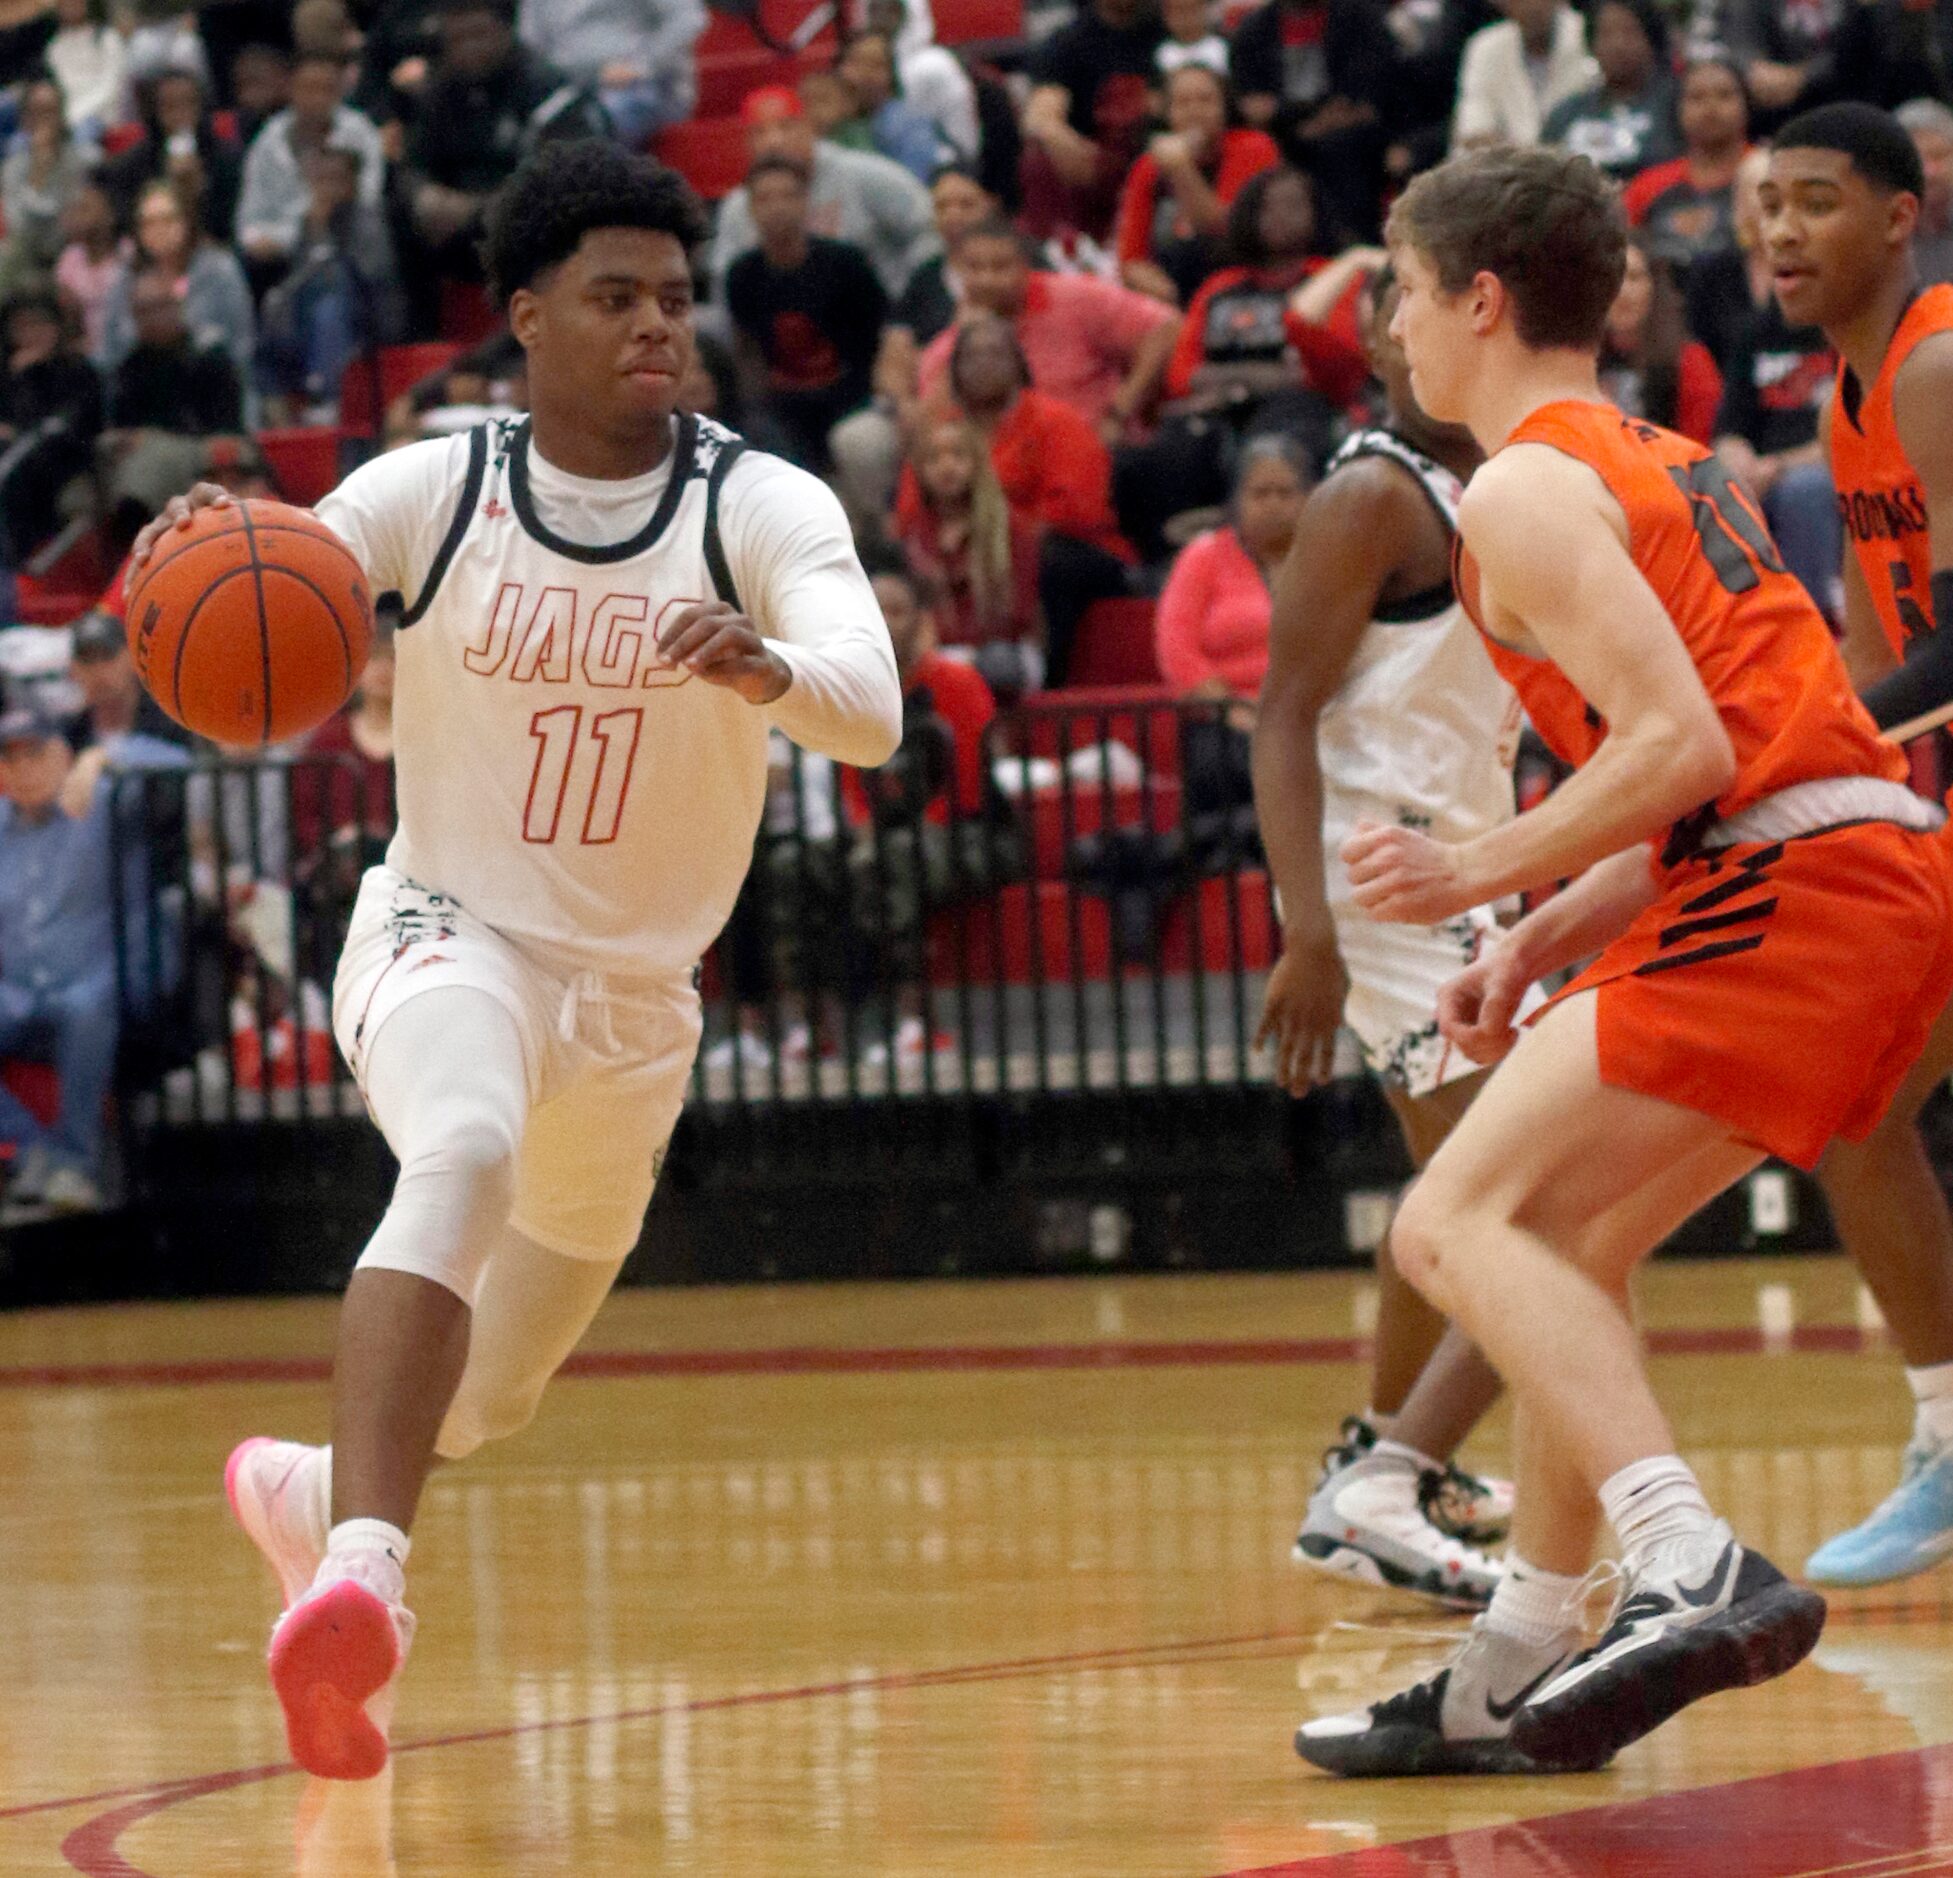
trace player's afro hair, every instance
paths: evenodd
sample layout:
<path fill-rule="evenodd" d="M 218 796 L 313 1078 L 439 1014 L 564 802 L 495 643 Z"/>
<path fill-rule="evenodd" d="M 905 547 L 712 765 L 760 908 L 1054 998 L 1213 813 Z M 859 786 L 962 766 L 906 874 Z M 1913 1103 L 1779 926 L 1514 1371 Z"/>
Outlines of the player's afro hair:
<path fill-rule="evenodd" d="M 492 292 L 504 307 L 516 290 L 534 285 L 540 277 L 574 255 L 584 235 L 595 229 L 631 228 L 671 235 L 691 254 L 708 233 L 704 211 L 688 183 L 674 171 L 607 139 L 561 139 L 547 144 L 521 166 L 498 193 L 489 210 L 482 252 Z"/>
<path fill-rule="evenodd" d="M 1872 105 L 1854 100 L 1819 106 L 1794 118 L 1772 138 L 1772 148 L 1781 150 L 1799 148 L 1830 150 L 1847 156 L 1853 168 L 1879 191 L 1924 194 L 1924 166 L 1911 136 L 1893 115 Z"/>

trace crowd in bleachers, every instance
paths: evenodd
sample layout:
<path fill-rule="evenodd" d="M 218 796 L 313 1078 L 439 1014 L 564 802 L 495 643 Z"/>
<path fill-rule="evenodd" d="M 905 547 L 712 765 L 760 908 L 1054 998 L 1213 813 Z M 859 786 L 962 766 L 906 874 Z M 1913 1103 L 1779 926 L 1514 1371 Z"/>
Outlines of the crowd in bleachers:
<path fill-rule="evenodd" d="M 105 710 L 88 687 L 119 629 L 118 566 L 141 522 L 198 475 L 310 501 L 361 455 L 523 405 L 522 357 L 486 299 L 477 247 L 486 201 L 528 152 L 550 138 L 615 135 L 680 167 L 715 207 L 715 239 L 701 260 L 700 365 L 683 398 L 834 483 L 910 640 L 902 665 L 917 734 L 949 738 L 949 761 L 913 767 L 895 794 L 987 813 L 967 748 L 1001 705 L 1106 677 L 1146 680 L 1216 706 L 1183 780 L 1223 818 L 1248 800 L 1245 751 L 1266 654 L 1268 574 L 1329 451 L 1374 405 L 1360 322 L 1385 207 L 1407 176 L 1463 146 L 1546 139 L 1584 152 L 1620 179 L 1635 237 L 1603 364 L 1621 406 L 1710 443 L 1765 506 L 1793 570 L 1835 611 L 1842 541 L 1815 425 L 1833 368 L 1820 335 L 1784 326 L 1759 246 L 1756 183 L 1769 131 L 1797 109 L 1840 95 L 1896 107 L 1926 161 L 1921 274 L 1953 280 L 1953 0 L 1114 0 L 789 0 L 477 0 L 0 0 L 0 625 L 85 623 L 57 656 L 15 650 L 0 803 L 0 1054 L 49 1049 L 49 972 L 7 844 L 30 842 L 51 813 L 89 815 L 100 771 L 175 757 L 180 738 L 123 672 Z M 788 930 L 833 925 L 810 901 L 736 922 L 742 995 L 780 980 Z M 379 790 L 311 802 L 297 846 L 359 850 L 385 833 Z M 379 668 L 316 747 L 383 771 L 390 740 Z M 913 912 L 872 936 L 917 1048 Z M 895 785 L 834 787 L 837 870 Z M 82 754 L 51 791 L 28 775 L 52 729 Z M 0 1140 L 51 1137 L 0 1088 Z M 97 865 L 84 843 L 42 844 L 79 869 Z"/>

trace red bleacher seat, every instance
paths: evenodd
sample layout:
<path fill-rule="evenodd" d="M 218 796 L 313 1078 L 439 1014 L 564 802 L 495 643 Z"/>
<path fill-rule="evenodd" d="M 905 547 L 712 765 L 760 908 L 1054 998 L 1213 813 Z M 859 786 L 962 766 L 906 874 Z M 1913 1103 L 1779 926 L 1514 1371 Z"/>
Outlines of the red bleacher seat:
<path fill-rule="evenodd" d="M 101 593 L 101 585 L 85 588 L 52 585 L 46 580 L 23 574 L 17 577 L 15 605 L 17 622 L 28 625 L 63 626 L 72 623 L 95 604 Z"/>
<path fill-rule="evenodd" d="M 932 0 L 937 42 L 952 46 L 975 42 L 1019 39 L 1024 31 L 1024 0 Z"/>
<path fill-rule="evenodd" d="M 1250 971 L 1270 969 L 1275 959 L 1275 926 L 1268 874 L 1258 869 L 1246 869 L 1233 876 L 1217 876 L 1203 880 L 1195 893 L 1180 897 L 1168 911 L 1161 937 L 1164 969 L 1171 972 L 1197 969 L 1226 974 L 1234 969 L 1237 927 L 1241 967 Z"/>
<path fill-rule="evenodd" d="M 1155 683 L 1142 685 L 1111 684 L 1044 694 L 1021 718 L 1021 747 L 1027 755 L 1059 759 L 1108 739 L 1131 748 L 1155 777 L 1178 774 L 1178 715 L 1172 708 L 1174 693 Z"/>
<path fill-rule="evenodd" d="M 743 181 L 748 161 L 744 129 L 734 117 L 699 118 L 667 128 L 653 140 L 652 149 L 657 158 L 682 174 L 704 198 L 717 201 Z"/>
<path fill-rule="evenodd" d="M 440 291 L 439 331 L 443 339 L 463 347 L 475 344 L 497 331 L 502 323 L 502 316 L 483 285 L 448 279 L 441 282 Z"/>
<path fill-rule="evenodd" d="M 316 502 L 336 486 L 339 479 L 339 451 L 343 433 L 339 428 L 303 427 L 258 432 L 258 440 L 280 490 L 289 501 L 306 507 Z"/>
<path fill-rule="evenodd" d="M 0 1081 L 29 1111 L 42 1126 L 50 1126 L 57 1115 L 59 1099 L 59 1079 L 52 1065 L 34 1061 L 8 1060 L 0 1063 Z"/>
<path fill-rule="evenodd" d="M 373 362 L 370 357 L 355 358 L 347 367 L 340 385 L 341 424 L 351 435 L 376 435 L 387 404 L 453 361 L 465 349 L 453 341 L 441 340 L 381 347 L 378 354 L 378 398 L 375 402 Z"/>
<path fill-rule="evenodd" d="M 1157 684 L 1162 680 L 1155 652 L 1154 601 L 1146 598 L 1119 598 L 1096 601 L 1085 611 L 1072 652 L 1068 682 L 1074 686 L 1100 686 Z"/>

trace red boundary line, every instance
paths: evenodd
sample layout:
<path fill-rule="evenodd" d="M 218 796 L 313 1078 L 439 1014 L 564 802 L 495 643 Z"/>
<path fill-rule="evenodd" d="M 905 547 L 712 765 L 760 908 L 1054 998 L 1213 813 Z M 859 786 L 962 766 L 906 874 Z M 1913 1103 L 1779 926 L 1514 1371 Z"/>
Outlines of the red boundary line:
<path fill-rule="evenodd" d="M 1357 1362 L 1368 1352 L 1367 1339 L 1341 1338 L 1050 1343 L 846 1348 L 800 1347 L 686 1351 L 602 1351 L 573 1354 L 560 1374 L 569 1377 L 743 1376 L 763 1374 L 821 1374 L 1310 1365 Z M 0 1367 L 0 1389 L 183 1387 L 325 1381 L 331 1376 L 329 1357 L 210 1358 L 167 1362 L 102 1363 Z M 1879 1337 L 1847 1324 L 1796 1325 L 1785 1337 L 1767 1337 L 1755 1326 L 1675 1327 L 1652 1330 L 1644 1340 L 1653 1354 L 1851 1353 L 1883 1347 Z"/>

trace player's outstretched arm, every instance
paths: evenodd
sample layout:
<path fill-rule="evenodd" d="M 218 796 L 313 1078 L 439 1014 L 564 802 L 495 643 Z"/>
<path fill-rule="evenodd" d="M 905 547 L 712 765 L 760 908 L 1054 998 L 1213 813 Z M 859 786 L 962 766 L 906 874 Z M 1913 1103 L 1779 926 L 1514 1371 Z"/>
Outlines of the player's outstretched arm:
<path fill-rule="evenodd" d="M 1592 469 L 1544 445 L 1521 444 L 1504 450 L 1476 474 L 1461 508 L 1460 528 L 1479 566 L 1485 623 L 1495 635 L 1551 659 L 1609 727 L 1593 758 L 1540 806 L 1468 843 L 1452 847 L 1403 829 L 1361 829 L 1344 848 L 1358 902 L 1377 917 L 1423 924 L 1507 894 L 1582 874 L 1597 862 L 1658 834 L 1726 789 L 1736 766 L 1730 741 L 1673 624 L 1625 548 L 1625 518 Z"/>
<path fill-rule="evenodd" d="M 1909 596 L 1926 624 L 1907 641 L 1904 664 L 1864 688 L 1864 702 L 1882 728 L 1900 742 L 1953 719 L 1953 335 L 1937 335 L 1922 342 L 1901 368 L 1894 385 L 1894 411 L 1901 444 L 1918 477 L 1927 512 L 1931 550 L 1929 593 Z"/>
<path fill-rule="evenodd" d="M 1320 714 L 1339 688 L 1391 574 L 1412 557 L 1427 504 L 1402 474 L 1378 458 L 1354 462 L 1309 496 L 1289 554 L 1274 583 L 1269 662 L 1252 744 L 1257 818 L 1282 905 L 1283 947 L 1268 984 L 1256 1045 L 1273 1042 L 1276 1083 L 1297 1096 L 1330 1079 L 1348 985 L 1326 896 L 1323 838 L 1323 786 L 1317 737 Z"/>

